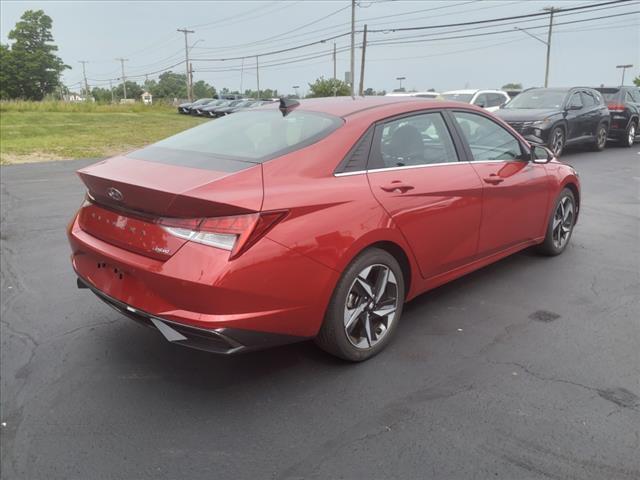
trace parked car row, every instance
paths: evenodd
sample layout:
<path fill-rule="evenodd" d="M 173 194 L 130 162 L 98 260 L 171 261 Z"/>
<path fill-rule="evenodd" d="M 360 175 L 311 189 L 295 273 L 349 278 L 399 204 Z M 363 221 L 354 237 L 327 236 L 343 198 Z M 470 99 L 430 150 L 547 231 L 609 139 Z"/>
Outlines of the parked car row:
<path fill-rule="evenodd" d="M 178 106 L 178 113 L 210 117 L 215 118 L 229 114 L 243 109 L 252 108 L 272 102 L 272 99 L 253 99 L 241 98 L 236 95 L 219 99 L 211 98 L 205 98 L 189 103 L 183 103 Z"/>
<path fill-rule="evenodd" d="M 638 123 L 640 115 L 640 92 L 637 87 L 602 87 L 598 88 L 575 87 L 571 88 L 534 88 L 524 91 L 494 113 L 523 135 L 537 138 L 539 142 L 545 144 L 557 157 L 562 154 L 566 146 L 580 144 L 590 145 L 595 151 L 604 149 L 609 138 L 630 148 L 638 138 Z"/>

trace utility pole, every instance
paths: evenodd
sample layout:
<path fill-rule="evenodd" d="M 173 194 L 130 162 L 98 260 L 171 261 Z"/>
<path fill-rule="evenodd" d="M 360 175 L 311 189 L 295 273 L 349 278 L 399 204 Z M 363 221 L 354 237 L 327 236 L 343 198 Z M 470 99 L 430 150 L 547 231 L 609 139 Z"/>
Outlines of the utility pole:
<path fill-rule="evenodd" d="M 189 89 L 188 94 L 190 99 L 193 98 L 193 66 L 191 62 L 189 65 L 189 75 L 188 79 L 189 85 Z"/>
<path fill-rule="evenodd" d="M 243 93 L 243 76 L 244 62 L 244 58 L 242 58 L 241 66 L 240 79 L 240 91 L 239 89 L 241 96 Z"/>
<path fill-rule="evenodd" d="M 365 61 L 367 41 L 367 24 L 364 25 L 363 40 L 362 50 L 361 65 L 360 79 L 359 90 L 359 95 L 362 96 L 364 95 L 364 81 Z"/>
<path fill-rule="evenodd" d="M 354 97 L 354 79 L 355 57 L 355 14 L 356 0 L 351 0 L 351 35 L 350 58 L 350 78 L 351 96 Z"/>
<path fill-rule="evenodd" d="M 336 80 L 337 78 L 336 73 L 336 42 L 334 42 L 333 45 L 333 79 Z"/>
<path fill-rule="evenodd" d="M 627 68 L 632 68 L 633 66 L 633 64 L 626 64 L 624 65 L 617 65 L 616 68 L 621 69 L 622 69 L 622 75 L 621 86 L 624 86 L 625 73 Z"/>
<path fill-rule="evenodd" d="M 90 63 L 87 61 L 82 60 L 78 62 L 82 64 L 84 82 L 85 90 L 85 100 L 88 100 L 89 94 L 89 89 L 86 75 L 86 71 L 85 67 L 86 63 Z"/>
<path fill-rule="evenodd" d="M 189 102 L 193 102 L 191 90 L 190 73 L 189 51 L 188 44 L 188 34 L 195 33 L 195 31 L 184 28 L 182 29 L 177 29 L 177 31 L 183 33 L 185 40 L 185 56 L 186 78 L 186 83 L 188 99 Z"/>
<path fill-rule="evenodd" d="M 259 58 L 260 57 L 256 56 L 256 67 L 257 87 L 257 94 L 256 99 L 259 99 L 260 97 L 260 92 L 259 73 Z"/>
<path fill-rule="evenodd" d="M 548 87 L 549 69 L 550 62 L 551 42 L 552 36 L 553 22 L 554 12 L 562 10 L 554 7 L 547 7 L 542 10 L 549 11 L 549 26 L 547 39 L 546 46 L 547 44 L 546 60 L 545 77 L 544 88 Z"/>
<path fill-rule="evenodd" d="M 109 80 L 110 89 L 111 95 L 111 103 L 115 103 L 114 91 L 113 89 L 112 80 Z"/>
<path fill-rule="evenodd" d="M 124 67 L 124 62 L 129 60 L 128 59 L 122 58 L 116 58 L 116 61 L 120 61 L 121 62 L 122 76 L 122 80 L 124 97 L 125 101 L 127 99 L 126 82 L 125 72 Z"/>

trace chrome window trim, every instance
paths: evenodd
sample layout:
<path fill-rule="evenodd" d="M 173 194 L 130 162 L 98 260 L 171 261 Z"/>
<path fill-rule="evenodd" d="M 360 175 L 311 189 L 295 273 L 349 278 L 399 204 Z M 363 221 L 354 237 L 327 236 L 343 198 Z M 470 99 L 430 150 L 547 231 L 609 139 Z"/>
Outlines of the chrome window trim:
<path fill-rule="evenodd" d="M 492 163 L 518 162 L 531 163 L 526 160 L 520 159 L 506 159 L 502 160 L 481 160 L 449 162 L 429 164 L 392 167 L 378 169 L 362 170 L 350 172 L 334 173 L 333 177 L 340 177 L 365 174 L 372 173 L 421 168 L 429 167 L 442 166 L 465 165 L 487 163 L 491 164 Z"/>
<path fill-rule="evenodd" d="M 346 176 L 381 172 L 401 170 L 423 168 L 427 167 L 444 166 L 460 165 L 464 164 L 468 164 L 471 162 L 463 161 L 456 161 L 454 162 L 445 162 L 429 164 L 416 165 L 412 165 L 393 167 L 389 167 L 376 169 L 372 169 L 362 170 L 350 172 L 334 173 L 334 177 L 339 177 Z"/>

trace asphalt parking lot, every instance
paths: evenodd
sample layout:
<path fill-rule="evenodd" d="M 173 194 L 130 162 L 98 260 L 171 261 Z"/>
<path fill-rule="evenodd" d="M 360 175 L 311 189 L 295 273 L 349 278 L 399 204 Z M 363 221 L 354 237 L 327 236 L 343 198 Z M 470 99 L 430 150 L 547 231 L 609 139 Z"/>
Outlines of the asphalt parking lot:
<path fill-rule="evenodd" d="M 640 479 L 640 147 L 631 149 L 611 147 L 600 153 L 569 151 L 563 159 L 579 170 L 584 187 L 581 217 L 568 250 L 558 258 L 541 258 L 528 250 L 426 294 L 407 305 L 395 342 L 382 354 L 363 364 L 346 364 L 324 354 L 310 342 L 229 358 L 170 345 L 158 334 L 121 317 L 86 290 L 78 290 L 69 262 L 65 226 L 82 200 L 83 188 L 73 172 L 87 161 L 10 166 L 1 168 L 1 405 L 2 479 L 17 479 L 340 478 L 569 479 Z"/>

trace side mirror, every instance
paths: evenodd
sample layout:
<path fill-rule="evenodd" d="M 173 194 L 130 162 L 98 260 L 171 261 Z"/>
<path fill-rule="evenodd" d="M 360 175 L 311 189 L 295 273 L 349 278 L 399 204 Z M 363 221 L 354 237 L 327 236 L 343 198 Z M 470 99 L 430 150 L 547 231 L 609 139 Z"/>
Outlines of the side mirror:
<path fill-rule="evenodd" d="M 539 164 L 545 164 L 550 162 L 554 158 L 554 154 L 551 150 L 544 146 L 540 145 L 532 145 L 531 150 L 531 162 Z"/>
<path fill-rule="evenodd" d="M 577 105 L 571 105 L 566 108 L 567 111 L 574 111 L 581 110 L 582 108 L 581 106 Z"/>

